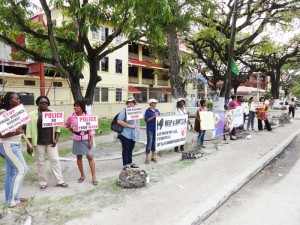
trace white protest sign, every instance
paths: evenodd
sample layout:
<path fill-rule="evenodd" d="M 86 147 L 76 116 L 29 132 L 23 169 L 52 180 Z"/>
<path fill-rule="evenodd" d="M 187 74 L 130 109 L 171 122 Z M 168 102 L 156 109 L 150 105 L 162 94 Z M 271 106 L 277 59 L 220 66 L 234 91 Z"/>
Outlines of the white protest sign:
<path fill-rule="evenodd" d="M 244 123 L 244 110 L 243 112 L 244 107 L 242 106 L 237 106 L 236 108 L 232 110 L 233 114 L 232 115 L 232 126 L 234 127 L 238 127 Z"/>
<path fill-rule="evenodd" d="M 84 116 L 78 116 L 78 130 L 83 131 L 85 130 L 96 129 L 98 128 L 98 117 L 95 115 L 86 115 Z"/>
<path fill-rule="evenodd" d="M 0 115 L 0 133 L 3 135 L 17 128 L 26 123 L 31 119 L 29 115 L 26 111 L 23 105 L 22 104 L 15 107 L 8 111 L 4 112 Z"/>
<path fill-rule="evenodd" d="M 199 112 L 200 120 L 200 129 L 203 130 L 211 130 L 215 129 L 214 123 L 214 119 L 213 112 L 207 111 L 201 111 Z"/>
<path fill-rule="evenodd" d="M 168 149 L 185 144 L 185 139 L 187 131 L 188 115 L 186 114 L 184 115 L 176 115 L 162 116 L 158 116 L 156 119 L 156 139 L 155 143 L 156 149 L 157 151 L 165 149 Z"/>
<path fill-rule="evenodd" d="M 254 101 L 256 102 L 253 103 L 255 109 L 256 108 L 262 108 L 263 106 L 263 102 Z"/>
<path fill-rule="evenodd" d="M 52 112 L 48 111 L 50 112 L 42 112 L 42 127 L 44 128 L 51 127 L 64 126 L 64 112 Z"/>
<path fill-rule="evenodd" d="M 133 120 L 142 119 L 143 117 L 143 112 L 142 107 L 134 107 L 132 108 L 126 108 L 126 119 L 129 120 Z"/>

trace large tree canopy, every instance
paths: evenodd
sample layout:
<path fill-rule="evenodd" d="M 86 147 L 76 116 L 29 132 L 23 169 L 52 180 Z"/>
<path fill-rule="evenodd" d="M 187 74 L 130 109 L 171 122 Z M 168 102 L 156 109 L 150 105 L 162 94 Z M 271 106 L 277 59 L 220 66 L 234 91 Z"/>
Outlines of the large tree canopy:
<path fill-rule="evenodd" d="M 17 49 L 25 56 L 39 62 L 44 62 L 52 64 L 57 68 L 61 75 L 69 79 L 74 100 L 83 99 L 80 87 L 80 80 L 83 76 L 82 71 L 85 65 L 89 64 L 89 81 L 85 97 L 92 101 L 94 93 L 94 89 L 96 85 L 101 79 L 97 72 L 97 68 L 100 60 L 108 54 L 122 47 L 131 41 L 138 40 L 144 36 L 155 42 L 163 42 L 165 37 L 162 27 L 158 25 L 165 23 L 172 17 L 167 0 L 112 0 L 90 1 L 86 0 L 80 1 L 66 1 L 62 0 L 50 1 L 50 5 L 46 0 L 39 0 L 46 19 L 45 23 L 37 22 L 32 19 L 33 14 L 32 10 L 33 4 L 28 0 L 15 1 L 13 0 L 2 0 L 0 4 L 0 40 Z M 114 28 L 112 33 L 107 36 L 104 41 L 92 44 L 88 37 L 89 31 L 98 31 L 105 23 Z M 53 23 L 53 10 L 60 10 L 64 17 L 64 21 L 58 26 Z M 20 45 L 15 41 L 20 34 L 26 37 L 28 44 L 24 45 Z M 113 44 L 113 42 L 120 34 L 124 35 L 125 40 L 118 44 Z"/>

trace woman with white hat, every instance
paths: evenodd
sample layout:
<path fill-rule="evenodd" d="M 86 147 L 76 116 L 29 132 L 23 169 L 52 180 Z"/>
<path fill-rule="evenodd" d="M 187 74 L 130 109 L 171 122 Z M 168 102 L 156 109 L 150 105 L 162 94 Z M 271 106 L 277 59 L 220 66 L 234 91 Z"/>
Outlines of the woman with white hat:
<path fill-rule="evenodd" d="M 134 108 L 137 103 L 136 100 L 132 97 L 130 97 L 126 102 L 126 107 L 121 110 L 118 117 L 117 122 L 117 123 L 125 128 L 123 130 L 118 137 L 120 140 L 122 144 L 122 151 L 123 169 L 125 170 L 133 168 L 140 168 L 136 164 L 132 162 L 132 155 L 135 144 L 135 142 L 139 140 L 140 134 L 140 122 L 137 118 L 137 120 L 128 120 L 126 117 L 126 108 Z"/>
<path fill-rule="evenodd" d="M 160 113 L 158 109 L 156 109 L 157 102 L 159 102 L 156 99 L 152 98 L 148 100 L 148 104 L 151 106 L 146 110 L 144 117 L 145 122 L 146 121 L 147 140 L 146 151 L 146 155 L 145 164 L 149 164 L 150 161 L 149 160 L 150 150 L 151 152 L 151 161 L 156 162 L 157 162 L 155 151 L 156 129 L 155 131 L 156 121 L 156 117 L 160 115 Z"/>
<path fill-rule="evenodd" d="M 186 111 L 185 102 L 184 98 L 179 98 L 176 105 L 175 111 L 175 115 L 181 115 L 188 114 L 188 115 L 190 114 Z M 184 151 L 184 145 L 180 145 L 180 151 Z M 177 152 L 179 152 L 178 147 L 179 146 L 175 147 L 174 151 Z"/>

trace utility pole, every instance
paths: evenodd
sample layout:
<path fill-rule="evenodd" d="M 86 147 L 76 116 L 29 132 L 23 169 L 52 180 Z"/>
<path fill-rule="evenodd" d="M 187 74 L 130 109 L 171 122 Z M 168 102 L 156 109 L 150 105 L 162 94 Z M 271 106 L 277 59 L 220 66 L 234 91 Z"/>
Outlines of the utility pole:
<path fill-rule="evenodd" d="M 233 10 L 233 15 L 231 29 L 230 41 L 228 49 L 228 61 L 227 72 L 227 76 L 225 82 L 226 82 L 225 97 L 225 98 L 226 103 L 229 99 L 232 87 L 231 80 L 232 82 L 232 64 L 234 47 L 235 39 L 236 28 L 237 14 L 237 8 L 238 0 L 236 0 L 234 1 Z"/>

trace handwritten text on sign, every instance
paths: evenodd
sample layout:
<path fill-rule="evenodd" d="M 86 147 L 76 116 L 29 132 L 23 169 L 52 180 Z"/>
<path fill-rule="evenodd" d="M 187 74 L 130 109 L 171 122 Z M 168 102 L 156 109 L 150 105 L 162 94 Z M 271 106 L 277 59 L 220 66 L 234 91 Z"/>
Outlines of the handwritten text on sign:
<path fill-rule="evenodd" d="M 64 124 L 64 112 L 43 112 L 42 115 L 42 127 L 44 128 L 48 127 L 52 127 L 63 126 Z"/>
<path fill-rule="evenodd" d="M 132 108 L 126 108 L 126 116 L 127 120 L 134 120 L 143 118 L 143 112 L 142 107 L 136 107 Z"/>
<path fill-rule="evenodd" d="M 97 116 L 93 115 L 89 115 L 87 116 L 79 116 L 78 119 L 78 130 L 82 131 L 87 130 L 94 129 L 98 129 L 98 120 Z"/>
<path fill-rule="evenodd" d="M 0 133 L 3 135 L 13 130 L 26 123 L 31 119 L 29 115 L 24 108 L 24 107 L 22 104 L 0 115 Z"/>
<path fill-rule="evenodd" d="M 232 126 L 234 127 L 238 127 L 244 123 L 244 113 L 243 109 L 245 109 L 241 106 L 237 106 L 234 110 L 233 108 L 232 121 Z"/>
<path fill-rule="evenodd" d="M 263 108 L 263 102 L 254 102 L 254 108 Z"/>
<path fill-rule="evenodd" d="M 156 137 L 155 144 L 156 150 L 170 149 L 171 148 L 185 144 L 185 140 L 187 129 L 188 118 L 187 114 L 183 115 L 176 115 L 164 116 L 160 116 L 156 118 Z"/>

